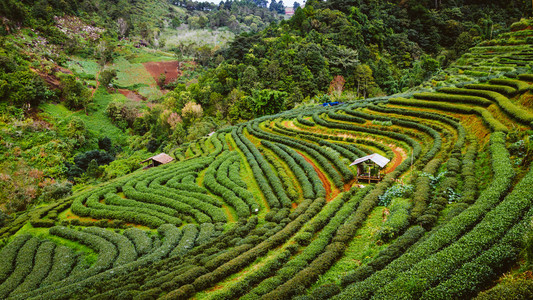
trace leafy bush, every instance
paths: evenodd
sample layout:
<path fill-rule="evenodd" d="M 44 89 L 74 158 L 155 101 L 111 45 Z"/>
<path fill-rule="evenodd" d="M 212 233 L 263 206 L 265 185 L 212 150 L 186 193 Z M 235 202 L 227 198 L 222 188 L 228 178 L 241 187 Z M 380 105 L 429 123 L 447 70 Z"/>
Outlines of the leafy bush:
<path fill-rule="evenodd" d="M 181 239 L 180 239 L 178 244 L 175 248 L 171 253 L 170 255 L 171 257 L 176 256 L 182 256 L 186 253 L 194 246 L 195 242 L 198 232 L 198 227 L 194 224 L 188 224 L 183 227 Z"/>
<path fill-rule="evenodd" d="M 381 206 L 389 206 L 389 205 L 393 199 L 397 198 L 408 197 L 413 193 L 414 189 L 415 188 L 411 185 L 403 184 L 396 184 L 387 189 L 385 193 L 379 196 L 378 197 L 379 200 L 378 205 Z"/>
<path fill-rule="evenodd" d="M 15 266 L 17 255 L 19 251 L 32 236 L 24 233 L 23 235 L 19 235 L 10 243 L 1 250 L 0 255 L 2 262 L 0 265 L 0 281 L 4 282 L 13 271 L 13 266 Z"/>
<path fill-rule="evenodd" d="M 135 249 L 134 245 L 128 238 L 124 236 L 102 228 L 94 227 L 90 227 L 86 229 L 85 228 L 84 232 L 90 233 L 100 237 L 104 238 L 114 244 L 118 250 L 118 254 L 113 265 L 115 267 L 136 260 L 138 255 Z"/>
<path fill-rule="evenodd" d="M 373 274 L 365 280 L 349 287 L 341 293 L 340 297 L 355 297 L 368 298 L 377 291 L 391 282 L 395 282 L 398 292 L 408 292 L 403 288 L 398 286 L 402 283 L 397 279 L 408 273 L 400 273 L 410 269 L 419 262 L 444 264 L 443 260 L 428 259 L 435 253 L 447 253 L 438 251 L 454 242 L 462 236 L 466 229 L 474 226 L 478 220 L 499 203 L 500 199 L 507 191 L 512 181 L 514 174 L 505 144 L 505 133 L 498 132 L 491 135 L 491 148 L 494 177 L 490 187 L 483 191 L 477 201 L 473 205 L 451 220 L 414 248 L 397 259 L 382 270 Z M 454 270 L 447 265 L 445 268 L 436 267 L 431 271 L 432 275 L 439 275 L 437 270 Z M 393 285 L 387 285 L 387 295 L 393 296 L 395 292 L 389 289 Z M 451 259 L 461 259 L 465 256 L 447 256 Z M 417 284 L 408 291 L 420 291 Z M 458 249 L 454 246 L 446 249 Z M 462 247 L 466 251 L 471 247 Z M 409 283 L 409 279 L 402 282 Z M 385 290 L 379 292 L 384 295 Z"/>
<path fill-rule="evenodd" d="M 432 93 L 421 93 L 419 94 L 415 94 L 412 96 L 416 99 L 425 100 L 439 101 L 456 103 L 463 104 L 472 104 L 481 106 L 486 107 L 492 103 L 490 101 L 480 97 L 470 96 L 460 96 L 448 94 Z"/>
<path fill-rule="evenodd" d="M 71 109 L 87 109 L 92 100 L 89 90 L 86 88 L 82 82 L 78 81 L 74 75 L 63 74 L 60 76 L 61 86 L 61 96 L 65 103 L 65 106 Z"/>
<path fill-rule="evenodd" d="M 409 211 L 411 207 L 411 203 L 406 199 L 395 197 L 390 204 L 389 211 L 390 213 L 386 220 L 380 227 L 377 233 L 377 237 L 385 242 L 394 238 L 409 226 Z"/>
<path fill-rule="evenodd" d="M 307 126 L 314 126 L 315 124 L 315 123 L 309 120 L 302 118 L 305 116 L 303 115 L 298 115 L 297 120 L 299 123 Z"/>
<path fill-rule="evenodd" d="M 36 107 L 44 100 L 51 100 L 55 98 L 53 93 L 47 87 L 43 79 L 33 72 L 29 70 L 22 70 L 9 73 L 0 72 L 0 95 L 2 99 L 17 107 L 21 107 L 25 106 L 28 108 L 32 106 Z"/>
<path fill-rule="evenodd" d="M 95 150 L 91 150 L 86 152 L 79 154 L 74 157 L 74 161 L 77 167 L 85 171 L 86 171 L 91 161 L 95 160 L 99 166 L 108 164 L 116 158 L 114 156 L 104 151 Z"/>
<path fill-rule="evenodd" d="M 12 293 L 16 295 L 33 290 L 39 287 L 43 279 L 48 275 L 50 270 L 52 266 L 52 261 L 55 247 L 54 243 L 48 241 L 40 244 L 40 245 L 36 252 L 34 260 L 34 264 L 31 273 L 28 274 L 24 280 Z"/>
<path fill-rule="evenodd" d="M 476 107 L 473 108 L 461 105 L 453 105 L 446 103 L 435 102 L 425 101 L 418 100 L 418 101 L 409 100 L 401 98 L 389 99 L 389 102 L 393 104 L 412 106 L 419 107 L 432 108 L 445 111 L 464 114 L 475 114 L 481 117 L 483 120 L 492 131 L 497 131 L 508 132 L 508 128 L 500 122 L 494 118 L 490 112 L 485 109 Z"/>
<path fill-rule="evenodd" d="M 533 114 L 530 113 L 520 108 L 513 103 L 506 97 L 497 92 L 481 90 L 473 89 L 464 89 L 446 88 L 440 89 L 449 93 L 462 94 L 481 96 L 496 102 L 498 106 L 512 117 L 524 124 L 528 124 L 533 121 Z"/>
<path fill-rule="evenodd" d="M 504 85 L 488 84 L 469 84 L 464 87 L 468 89 L 481 90 L 486 90 L 495 92 L 499 93 L 503 95 L 511 96 L 515 95 L 518 91 L 514 88 L 509 86 Z"/>
<path fill-rule="evenodd" d="M 529 299 L 533 298 L 533 282 L 528 279 L 519 279 L 514 281 L 507 281 L 499 284 L 493 288 L 483 292 L 478 295 L 475 299 L 479 300 L 502 299 L 516 300 L 523 299 Z"/>
<path fill-rule="evenodd" d="M 39 246 L 41 242 L 38 238 L 34 237 L 26 241 L 17 254 L 15 263 L 15 267 L 13 271 L 9 277 L 0 285 L 0 296 L 5 299 L 18 287 L 31 272 L 34 265 L 34 258 Z"/>
<path fill-rule="evenodd" d="M 245 155 L 259 186 L 263 194 L 266 198 L 270 208 L 280 207 L 280 202 L 275 195 L 277 195 L 282 199 L 289 205 L 290 201 L 282 189 L 281 181 L 280 183 L 278 179 L 279 184 L 270 185 L 267 178 L 271 179 L 275 178 L 272 169 L 268 167 L 266 162 L 262 157 L 257 149 L 244 137 L 241 139 L 243 127 L 239 127 L 239 129 L 235 128 L 232 131 L 232 136 L 237 146 Z M 276 186 L 276 194 L 274 194 L 273 186 Z M 284 195 L 284 198 L 281 198 L 280 195 Z"/>
<path fill-rule="evenodd" d="M 59 245 L 55 247 L 52 265 L 49 272 L 45 278 L 44 277 L 41 283 L 40 282 L 40 287 L 44 287 L 56 282 L 62 280 L 68 276 L 77 260 L 77 255 L 69 248 L 65 246 Z"/>

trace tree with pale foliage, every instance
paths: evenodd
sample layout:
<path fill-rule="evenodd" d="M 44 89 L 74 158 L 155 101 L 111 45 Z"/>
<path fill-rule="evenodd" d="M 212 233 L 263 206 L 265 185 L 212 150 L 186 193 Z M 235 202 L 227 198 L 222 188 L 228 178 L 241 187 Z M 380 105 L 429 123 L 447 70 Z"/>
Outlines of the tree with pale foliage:
<path fill-rule="evenodd" d="M 122 17 L 117 20 L 117 26 L 119 37 L 121 38 L 125 37 L 127 32 L 128 32 L 129 26 L 128 22 L 123 18 Z"/>
<path fill-rule="evenodd" d="M 371 86 L 375 84 L 372 70 L 368 65 L 364 64 L 362 65 L 358 65 L 355 70 L 355 81 L 357 88 L 357 97 L 361 97 L 366 98 L 368 94 L 368 91 Z"/>
<path fill-rule="evenodd" d="M 184 121 L 188 123 L 192 123 L 192 120 L 200 118 L 203 116 L 203 109 L 201 105 L 191 101 L 186 103 L 181 112 L 182 117 Z"/>

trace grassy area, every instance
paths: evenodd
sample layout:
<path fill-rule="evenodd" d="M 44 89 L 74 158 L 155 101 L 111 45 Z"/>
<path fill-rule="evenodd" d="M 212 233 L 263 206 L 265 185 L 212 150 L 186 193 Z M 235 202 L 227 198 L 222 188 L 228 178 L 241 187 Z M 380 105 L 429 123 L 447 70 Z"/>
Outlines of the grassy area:
<path fill-rule="evenodd" d="M 133 48 L 127 52 L 130 54 L 126 56 L 127 60 L 131 63 L 142 63 L 151 62 L 170 61 L 177 60 L 174 54 L 169 52 L 158 50 L 146 48 Z"/>
<path fill-rule="evenodd" d="M 332 283 L 340 284 L 341 277 L 345 275 L 350 271 L 353 270 L 358 266 L 368 263 L 373 257 L 388 246 L 388 244 L 378 244 L 376 239 L 374 236 L 379 229 L 383 221 L 383 212 L 386 207 L 376 207 L 371 213 L 361 228 L 357 232 L 355 238 L 352 240 L 344 254 L 344 256 L 340 259 L 324 274 L 320 278 L 312 287 L 311 290 L 321 285 Z"/>
<path fill-rule="evenodd" d="M 97 261 L 98 255 L 94 250 L 86 246 L 73 241 L 49 234 L 49 228 L 35 228 L 28 222 L 18 231 L 16 235 L 26 234 L 27 233 L 39 238 L 46 239 L 50 240 L 56 243 L 56 244 L 66 246 L 83 255 L 86 263 L 90 265 Z"/>
<path fill-rule="evenodd" d="M 94 95 L 94 107 L 92 112 L 87 115 L 83 110 L 73 112 L 69 110 L 61 104 L 42 104 L 40 107 L 45 113 L 51 116 L 56 120 L 64 120 L 68 122 L 72 117 L 76 116 L 83 120 L 89 132 L 96 137 L 108 137 L 115 143 L 122 145 L 128 144 L 127 143 L 129 136 L 113 124 L 107 116 L 105 112 L 108 104 L 113 100 L 123 98 L 123 96 L 119 94 L 110 94 L 105 91 L 105 89 L 98 89 Z"/>
<path fill-rule="evenodd" d="M 116 84 L 122 87 L 128 87 L 137 84 L 141 84 L 156 85 L 156 82 L 141 63 L 132 63 L 124 57 L 120 57 L 114 61 L 113 66 L 117 71 L 117 77 Z"/>
<path fill-rule="evenodd" d="M 226 135 L 226 139 L 229 143 L 230 147 L 237 151 L 241 157 L 241 163 L 240 172 L 241 178 L 245 178 L 248 186 L 248 190 L 252 192 L 256 201 L 260 207 L 260 210 L 258 216 L 260 221 L 264 221 L 264 216 L 270 209 L 267 202 L 265 197 L 261 191 L 254 176 L 250 166 L 247 162 L 245 155 L 240 150 L 235 143 L 234 139 L 230 135 Z"/>
<path fill-rule="evenodd" d="M 101 67 L 96 61 L 92 60 L 86 60 L 79 57 L 71 57 L 69 61 L 66 64 L 66 68 L 72 71 L 79 76 L 84 79 L 95 79 L 97 73 L 100 71 Z"/>

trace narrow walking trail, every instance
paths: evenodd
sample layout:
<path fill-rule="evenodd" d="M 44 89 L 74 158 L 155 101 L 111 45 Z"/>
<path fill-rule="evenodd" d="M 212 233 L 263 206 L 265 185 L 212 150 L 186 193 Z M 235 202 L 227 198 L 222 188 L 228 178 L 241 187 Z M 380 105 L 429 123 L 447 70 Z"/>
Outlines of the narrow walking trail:
<path fill-rule="evenodd" d="M 295 151 L 300 155 L 310 164 L 311 164 L 315 171 L 318 175 L 320 180 L 321 180 L 326 191 L 326 201 L 328 202 L 335 198 L 339 193 L 339 190 L 335 188 L 336 189 L 332 190 L 331 184 L 324 173 L 322 172 L 314 162 L 302 153 L 299 151 Z"/>

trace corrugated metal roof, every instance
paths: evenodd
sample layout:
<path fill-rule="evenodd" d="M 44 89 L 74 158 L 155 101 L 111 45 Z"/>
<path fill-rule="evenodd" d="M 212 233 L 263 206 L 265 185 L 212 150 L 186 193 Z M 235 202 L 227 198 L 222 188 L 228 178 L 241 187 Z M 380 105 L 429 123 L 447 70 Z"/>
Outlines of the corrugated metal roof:
<path fill-rule="evenodd" d="M 387 158 L 380 155 L 376 153 L 370 155 L 356 159 L 350 166 L 359 164 L 366 161 L 371 160 L 382 168 L 390 162 L 391 161 Z"/>
<path fill-rule="evenodd" d="M 157 155 L 149 158 L 141 162 L 143 163 L 147 161 L 152 160 L 156 161 L 162 164 L 165 164 L 170 162 L 174 160 L 172 157 L 164 153 L 161 153 Z"/>

